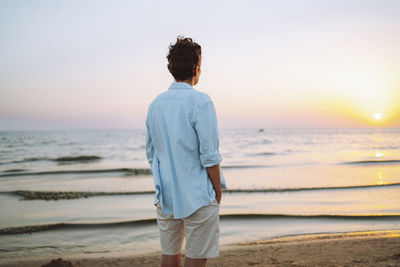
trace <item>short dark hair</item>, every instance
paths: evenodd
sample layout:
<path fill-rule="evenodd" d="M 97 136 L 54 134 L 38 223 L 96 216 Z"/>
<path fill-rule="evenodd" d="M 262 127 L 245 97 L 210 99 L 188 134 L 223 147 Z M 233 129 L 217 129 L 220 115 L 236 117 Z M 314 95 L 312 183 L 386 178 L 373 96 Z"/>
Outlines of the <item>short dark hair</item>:
<path fill-rule="evenodd" d="M 172 75 L 176 80 L 181 81 L 189 79 L 193 77 L 195 72 L 196 67 L 199 62 L 201 53 L 201 46 L 195 42 L 190 38 L 185 38 L 182 36 L 178 36 L 175 44 L 170 44 L 169 48 L 169 52 L 167 56 L 168 62 L 168 69 Z"/>

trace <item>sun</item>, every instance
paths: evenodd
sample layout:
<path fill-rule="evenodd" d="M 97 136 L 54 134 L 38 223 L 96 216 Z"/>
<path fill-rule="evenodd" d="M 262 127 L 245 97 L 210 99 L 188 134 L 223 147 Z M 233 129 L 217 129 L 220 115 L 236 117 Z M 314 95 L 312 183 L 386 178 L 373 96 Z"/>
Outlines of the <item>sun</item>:
<path fill-rule="evenodd" d="M 380 113 L 375 113 L 374 116 L 375 120 L 380 120 L 382 118 L 382 114 Z"/>

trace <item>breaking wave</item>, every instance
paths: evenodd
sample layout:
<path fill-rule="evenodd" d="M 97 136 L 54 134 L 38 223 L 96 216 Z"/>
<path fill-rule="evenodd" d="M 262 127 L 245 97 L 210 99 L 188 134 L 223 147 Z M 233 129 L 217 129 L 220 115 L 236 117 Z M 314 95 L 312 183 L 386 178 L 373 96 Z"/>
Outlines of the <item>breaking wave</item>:
<path fill-rule="evenodd" d="M 156 225 L 156 218 L 149 218 L 151 219 L 146 219 L 127 221 L 123 221 L 100 223 L 58 223 L 38 225 L 30 225 L 14 227 L 9 227 L 0 229 L 0 236 L 3 235 L 30 234 L 36 232 L 55 230 L 67 230 L 90 229 L 95 229 L 111 227 L 114 228 L 118 227 Z M 300 215 L 278 214 L 227 214 L 225 215 L 220 215 L 220 220 L 232 220 L 277 219 L 305 219 L 303 220 L 312 219 L 337 220 L 347 221 L 372 220 L 378 220 L 382 221 L 391 220 L 400 220 L 400 215 L 326 215 Z"/>
<path fill-rule="evenodd" d="M 117 192 L 112 192 L 74 191 L 43 191 L 21 190 L 15 191 L 6 191 L 0 192 L 0 194 L 4 194 L 22 196 L 24 200 L 50 200 L 73 199 L 85 198 L 99 196 L 106 196 L 129 195 L 140 195 L 153 194 L 156 192 L 152 190 L 146 191 L 139 191 Z M 256 189 L 224 189 L 223 192 L 231 194 L 238 193 L 280 193 L 291 192 L 308 191 L 331 190 L 344 190 L 361 189 L 376 188 L 393 187 L 400 186 L 400 183 L 391 183 L 389 184 L 376 184 L 366 185 L 346 186 L 326 187 L 282 188 Z"/>

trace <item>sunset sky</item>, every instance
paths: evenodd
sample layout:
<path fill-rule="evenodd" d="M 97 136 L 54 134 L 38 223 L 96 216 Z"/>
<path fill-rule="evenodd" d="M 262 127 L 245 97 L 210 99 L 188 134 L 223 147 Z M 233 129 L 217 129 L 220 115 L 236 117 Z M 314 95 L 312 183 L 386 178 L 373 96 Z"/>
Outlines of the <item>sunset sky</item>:
<path fill-rule="evenodd" d="M 166 67 L 166 56 L 169 44 L 175 41 L 177 34 L 191 37 L 202 46 L 202 73 L 196 89 L 208 93 L 215 102 L 220 128 L 257 127 L 400 127 L 400 1 L 207 1 L 24 1 L 2 0 L 0 7 L 0 130 L 39 129 L 72 129 L 143 128 L 148 105 L 156 95 L 166 90 L 173 80 Z"/>

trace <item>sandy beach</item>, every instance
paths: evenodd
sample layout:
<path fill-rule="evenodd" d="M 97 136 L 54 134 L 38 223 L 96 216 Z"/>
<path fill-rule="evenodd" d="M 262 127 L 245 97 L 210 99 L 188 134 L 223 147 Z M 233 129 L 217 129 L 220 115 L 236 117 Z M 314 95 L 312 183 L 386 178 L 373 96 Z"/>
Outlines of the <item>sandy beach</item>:
<path fill-rule="evenodd" d="M 214 259 L 210 259 L 207 266 L 262 266 L 400 266 L 400 230 L 394 230 L 392 231 L 358 232 L 354 233 L 334 234 L 303 235 L 299 236 L 285 237 L 260 241 L 237 244 L 221 248 L 220 257 Z M 63 257 L 63 260 L 70 261 L 73 266 L 84 266 L 88 267 L 95 266 L 160 266 L 160 260 L 161 258 L 159 253 L 151 253 L 142 255 L 128 256 L 85 257 L 75 258 Z M 4 264 L 0 266 L 18 266 L 22 267 L 33 266 L 31 267 L 40 266 L 51 261 L 51 259 L 19 262 L 9 264 Z"/>

